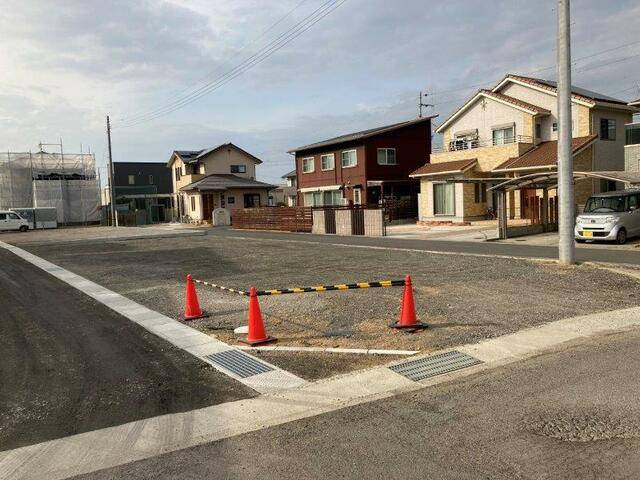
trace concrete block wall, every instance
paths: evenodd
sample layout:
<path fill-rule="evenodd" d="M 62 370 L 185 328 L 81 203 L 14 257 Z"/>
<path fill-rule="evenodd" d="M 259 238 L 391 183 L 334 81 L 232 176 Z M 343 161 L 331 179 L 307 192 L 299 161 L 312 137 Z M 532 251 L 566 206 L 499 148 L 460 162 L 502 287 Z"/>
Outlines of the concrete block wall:
<path fill-rule="evenodd" d="M 325 215 L 325 210 L 312 210 L 312 234 L 326 234 Z"/>
<path fill-rule="evenodd" d="M 352 235 L 352 214 L 351 210 L 335 210 L 336 232 L 337 235 Z"/>
<path fill-rule="evenodd" d="M 383 209 L 367 209 L 363 211 L 364 215 L 364 228 L 365 236 L 384 236 L 384 213 Z"/>

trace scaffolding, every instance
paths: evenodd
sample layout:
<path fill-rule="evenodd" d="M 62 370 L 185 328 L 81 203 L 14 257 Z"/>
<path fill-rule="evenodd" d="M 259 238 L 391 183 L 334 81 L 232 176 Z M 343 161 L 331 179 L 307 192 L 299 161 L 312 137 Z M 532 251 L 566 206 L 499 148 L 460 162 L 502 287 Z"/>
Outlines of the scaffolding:
<path fill-rule="evenodd" d="M 41 150 L 37 153 L 25 152 L 12 152 L 0 153 L 0 209 L 19 208 L 56 207 L 58 224 L 85 224 L 100 221 L 100 195 L 98 181 L 96 177 L 95 155 L 87 153 L 74 154 L 64 153 L 49 153 Z"/>

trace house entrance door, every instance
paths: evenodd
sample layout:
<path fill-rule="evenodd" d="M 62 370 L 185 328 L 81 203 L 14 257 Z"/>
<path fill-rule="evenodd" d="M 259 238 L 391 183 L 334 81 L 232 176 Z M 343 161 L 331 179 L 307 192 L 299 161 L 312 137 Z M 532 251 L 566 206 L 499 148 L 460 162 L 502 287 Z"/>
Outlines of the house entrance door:
<path fill-rule="evenodd" d="M 208 221 L 212 221 L 212 214 L 215 207 L 214 194 L 207 193 L 202 194 L 203 206 L 203 220 Z"/>

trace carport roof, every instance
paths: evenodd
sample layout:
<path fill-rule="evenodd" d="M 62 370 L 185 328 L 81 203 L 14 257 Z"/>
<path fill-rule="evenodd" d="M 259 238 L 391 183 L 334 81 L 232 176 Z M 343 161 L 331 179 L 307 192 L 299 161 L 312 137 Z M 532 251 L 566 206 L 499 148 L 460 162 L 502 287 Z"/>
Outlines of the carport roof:
<path fill-rule="evenodd" d="M 555 170 L 551 172 L 539 172 L 512 178 L 503 182 L 488 188 L 488 190 L 503 191 L 507 191 L 518 190 L 524 188 L 556 188 L 558 181 L 558 174 Z M 629 186 L 634 185 L 640 185 L 640 172 L 612 171 L 593 171 L 589 172 L 573 172 L 574 180 L 583 180 L 591 178 L 596 178 L 622 182 Z"/>
<path fill-rule="evenodd" d="M 273 189 L 277 186 L 247 178 L 240 177 L 232 174 L 212 174 L 185 186 L 180 189 L 182 191 L 188 191 L 192 190 L 201 191 L 222 191 L 237 188 L 262 188 Z"/>

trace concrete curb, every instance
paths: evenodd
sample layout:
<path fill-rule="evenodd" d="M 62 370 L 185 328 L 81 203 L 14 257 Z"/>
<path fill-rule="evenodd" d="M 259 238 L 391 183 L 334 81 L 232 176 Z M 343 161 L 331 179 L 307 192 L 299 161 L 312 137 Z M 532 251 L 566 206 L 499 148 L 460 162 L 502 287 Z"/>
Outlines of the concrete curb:
<path fill-rule="evenodd" d="M 386 355 L 401 355 L 408 356 L 417 354 L 420 351 L 400 350 L 372 349 L 344 348 L 320 347 L 303 347 L 278 345 L 276 346 L 264 346 L 260 347 L 242 346 L 237 347 L 246 351 L 280 351 L 316 353 L 355 354 Z"/>

